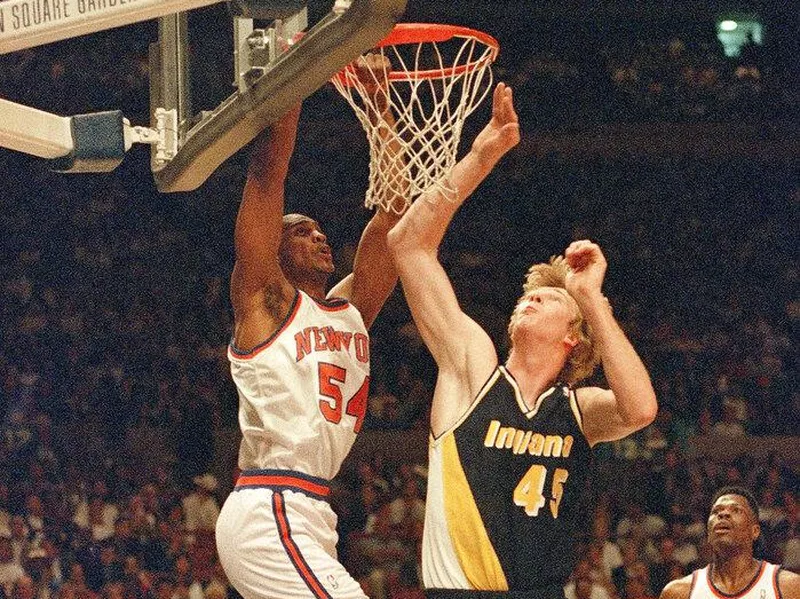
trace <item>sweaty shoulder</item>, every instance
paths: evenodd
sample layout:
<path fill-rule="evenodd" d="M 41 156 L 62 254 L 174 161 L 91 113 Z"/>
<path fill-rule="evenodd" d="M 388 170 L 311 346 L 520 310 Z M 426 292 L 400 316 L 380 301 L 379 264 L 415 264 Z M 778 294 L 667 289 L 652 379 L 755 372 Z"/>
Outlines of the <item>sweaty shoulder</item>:
<path fill-rule="evenodd" d="M 692 582 L 692 575 L 688 575 L 688 576 L 671 581 L 665 586 L 658 599 L 688 599 L 690 595 Z"/>
<path fill-rule="evenodd" d="M 778 584 L 781 596 L 785 598 L 796 597 L 800 597 L 800 574 L 788 570 L 782 569 L 778 575 Z"/>

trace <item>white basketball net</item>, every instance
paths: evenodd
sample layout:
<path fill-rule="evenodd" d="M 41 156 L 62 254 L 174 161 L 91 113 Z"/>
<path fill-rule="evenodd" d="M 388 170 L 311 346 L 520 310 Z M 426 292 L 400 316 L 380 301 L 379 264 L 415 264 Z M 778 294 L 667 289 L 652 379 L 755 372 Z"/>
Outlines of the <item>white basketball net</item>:
<path fill-rule="evenodd" d="M 366 132 L 370 147 L 369 185 L 365 200 L 366 207 L 380 206 L 385 210 L 400 213 L 425 190 L 437 188 L 447 195 L 454 193 L 447 175 L 453 168 L 464 122 L 490 91 L 493 78 L 490 66 L 498 50 L 476 38 L 455 36 L 447 40 L 391 44 L 374 50 L 384 56 L 392 66 L 389 74 L 381 70 L 360 76 L 374 87 L 377 83 L 386 93 L 369 93 L 352 64 L 331 80 L 350 105 Z"/>

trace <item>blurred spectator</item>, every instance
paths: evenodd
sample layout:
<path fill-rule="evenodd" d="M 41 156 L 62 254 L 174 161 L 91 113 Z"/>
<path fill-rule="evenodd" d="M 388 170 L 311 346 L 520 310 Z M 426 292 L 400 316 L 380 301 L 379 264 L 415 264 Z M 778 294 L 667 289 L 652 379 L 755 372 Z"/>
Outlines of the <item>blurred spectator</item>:
<path fill-rule="evenodd" d="M 11 599 L 38 599 L 39 593 L 35 582 L 29 575 L 25 575 L 17 579 L 15 583 L 11 595 Z"/>
<path fill-rule="evenodd" d="M 396 365 L 395 374 L 394 389 L 399 401 L 398 408 L 399 412 L 397 425 L 404 428 L 413 425 L 427 426 L 426 410 L 429 406 L 432 393 L 428 388 L 419 374 L 415 373 L 409 364 L 404 361 Z"/>
<path fill-rule="evenodd" d="M 389 389 L 387 383 L 383 380 L 377 380 L 368 400 L 368 419 L 366 423 L 367 427 L 375 429 L 388 428 L 397 428 L 403 424 L 400 421 L 399 399 Z"/>
<path fill-rule="evenodd" d="M 154 599 L 186 599 L 186 596 L 181 596 L 176 587 L 177 587 L 175 580 L 171 575 L 162 575 L 156 577 L 153 582 L 153 593 Z"/>
<path fill-rule="evenodd" d="M 589 543 L 584 560 L 589 564 L 589 574 L 593 583 L 602 587 L 612 597 L 617 594 L 617 590 L 613 580 L 612 575 L 607 568 L 604 558 L 604 544 L 597 541 L 593 541 Z M 620 564 L 622 563 L 620 554 Z"/>
<path fill-rule="evenodd" d="M 182 500 L 185 522 L 186 531 L 214 533 L 215 528 L 220 509 L 219 504 L 214 494 L 218 486 L 217 478 L 209 473 L 193 477 L 194 490 Z"/>
<path fill-rule="evenodd" d="M 611 539 L 611 521 L 610 510 L 607 496 L 602 499 L 597 501 L 597 508 L 592 523 L 592 545 L 597 546 L 600 552 L 603 574 L 604 578 L 609 581 L 613 581 L 613 571 L 623 565 L 622 553 L 618 544 Z"/>
<path fill-rule="evenodd" d="M 240 596 L 237 591 L 231 587 L 226 577 L 219 560 L 214 559 L 214 567 L 207 582 L 205 583 L 204 590 L 206 599 L 233 599 Z"/>
<path fill-rule="evenodd" d="M 203 584 L 195 577 L 190 559 L 187 554 L 181 554 L 176 557 L 172 570 L 174 575 L 175 589 L 175 593 L 186 599 L 204 599 Z"/>
<path fill-rule="evenodd" d="M 536 255 L 579 234 L 601 240 L 620 267 L 607 292 L 652 367 L 662 409 L 653 427 L 619 444 L 596 489 L 606 497 L 587 544 L 589 571 L 602 572 L 627 599 L 658 595 L 658 586 L 707 559 L 703 538 L 710 490 L 727 481 L 741 481 L 759 491 L 765 552 L 791 569 L 800 570 L 797 461 L 774 453 L 764 461 L 716 462 L 693 453 L 695 436 L 713 434 L 730 447 L 759 435 L 798 435 L 795 344 L 798 319 L 795 207 L 800 196 L 793 160 L 781 160 L 772 136 L 796 126 L 798 106 L 788 59 L 776 55 L 780 45 L 746 46 L 739 58 L 726 57 L 712 35 L 637 25 L 596 31 L 561 20 L 556 28 L 537 21 L 534 35 L 507 35 L 495 68 L 527 102 L 521 114 L 523 129 L 546 136 L 549 128 L 577 140 L 604 124 L 635 132 L 639 123 L 704 137 L 711 123 L 740 132 L 753 122 L 768 160 L 701 153 L 651 162 L 639 155 L 611 159 L 567 151 L 544 157 L 525 147 L 478 192 L 475 213 L 462 214 L 442 255 L 457 267 L 456 285 L 473 288 L 499 276 L 495 297 L 501 299 Z M 3 150 L 0 160 L 3 179 L 0 276 L 0 538 L 0 572 L 6 596 L 30 597 L 29 574 L 36 599 L 154 599 L 159 595 L 239 599 L 218 571 L 211 542 L 220 488 L 210 476 L 213 434 L 236 421 L 236 400 L 223 357 L 231 328 L 226 274 L 232 258 L 229 237 L 245 169 L 234 156 L 186 201 L 165 197 L 151 183 L 149 153 L 133 149 L 114 173 L 72 176 L 52 173 L 43 162 Z M 118 108 L 135 123 L 149 122 L 147 56 L 152 22 L 0 57 L 0 96 L 66 114 Z M 377 597 L 416 593 L 411 568 L 421 525 L 425 487 L 408 482 L 412 463 L 392 464 L 377 455 L 340 479 L 340 534 L 361 581 Z M 368 165 L 364 136 L 336 94 L 325 87 L 306 101 L 304 138 L 295 158 L 316 164 L 321 176 L 292 182 L 292 195 L 308 209 L 322 211 L 343 245 L 333 249 L 342 267 L 351 262 L 359 228 L 351 224 Z M 426 430 L 434 368 L 398 292 L 390 302 L 376 336 L 372 415 L 376 428 Z M 225 60 L 207 60 L 195 101 L 206 110 L 228 95 Z M 220 34 L 193 37 L 193 57 L 222 47 Z M 507 240 L 525 235 L 530 251 L 509 254 Z M 478 228 L 490 218 L 503 233 L 486 239 Z M 470 304 L 469 311 L 490 315 L 503 306 Z M 520 8 L 511 26 L 534 31 Z M 440 3 L 436 10 L 463 16 L 464 9 Z M 183 487 L 196 476 L 205 483 L 187 494 Z M 340 159 L 344 140 L 354 148 L 347 162 Z M 729 143 L 723 132 L 711 140 L 716 148 Z M 575 581 L 575 593 L 592 593 L 592 587 Z M 30 72 L 44 75 L 31 87 Z M 1 559 L 10 544 L 11 562 Z"/>
<path fill-rule="evenodd" d="M 424 599 L 424 594 L 421 588 L 421 582 L 418 577 L 416 564 L 412 561 L 404 561 L 400 567 L 395 582 L 391 586 L 389 595 L 389 599 Z"/>
<path fill-rule="evenodd" d="M 619 521 L 616 527 L 616 535 L 621 538 L 626 537 L 637 539 L 650 539 L 662 534 L 665 530 L 666 526 L 664 519 L 657 515 L 646 513 L 642 502 L 632 498 L 625 503 L 624 510 L 624 515 Z"/>
<path fill-rule="evenodd" d="M 399 496 L 390 502 L 382 512 L 388 520 L 388 526 L 394 535 L 401 539 L 405 539 L 413 543 L 421 539 L 423 525 L 425 517 L 425 502 L 420 493 L 420 484 L 417 478 L 410 476 L 403 480 Z"/>
<path fill-rule="evenodd" d="M 61 587 L 60 591 L 71 595 L 78 599 L 100 599 L 99 594 L 90 588 L 87 584 L 84 568 L 81 564 L 76 562 L 70 566 L 68 575 Z"/>
<path fill-rule="evenodd" d="M 23 565 L 23 562 L 27 555 L 31 546 L 31 541 L 34 536 L 28 527 L 23 516 L 19 515 L 15 515 L 11 517 L 10 533 L 10 537 L 13 550 L 14 561 L 19 565 Z"/>
<path fill-rule="evenodd" d="M 108 488 L 106 482 L 101 479 L 96 479 L 91 485 L 88 496 L 81 496 L 75 510 L 73 521 L 80 528 L 88 531 L 94 540 L 102 540 L 111 536 L 120 511 L 117 505 L 110 501 Z"/>
<path fill-rule="evenodd" d="M 671 555 L 671 559 L 678 563 L 684 569 L 689 570 L 693 570 L 700 558 L 699 553 L 695 539 L 698 538 L 692 528 L 690 519 L 686 517 L 677 519 L 671 525 L 671 534 L 675 541 L 675 545 Z"/>
<path fill-rule="evenodd" d="M 38 589 L 37 593 L 38 599 L 50 599 L 56 592 L 63 582 L 62 557 L 55 545 L 48 539 L 44 539 L 39 547 L 32 548 L 29 552 L 25 564 L 25 569 L 35 581 Z"/>
<path fill-rule="evenodd" d="M 13 552 L 13 548 L 10 537 L 6 536 L 0 536 L 0 586 L 5 594 L 5 597 L 11 597 L 15 585 L 19 580 L 28 575 L 19 563 L 15 562 Z"/>
<path fill-rule="evenodd" d="M 24 523 L 25 533 L 31 543 L 37 545 L 41 543 L 44 537 L 48 523 L 48 518 L 45 512 L 44 505 L 40 496 L 36 494 L 30 494 L 25 499 L 24 509 L 22 515 Z"/>
<path fill-rule="evenodd" d="M 645 583 L 641 580 L 636 578 L 627 580 L 624 591 L 624 595 L 625 599 L 654 599 L 656 596 L 649 592 Z"/>
<path fill-rule="evenodd" d="M 114 507 L 109 504 L 105 503 L 100 496 L 94 496 L 89 499 L 87 514 L 88 524 L 87 528 L 93 541 L 102 541 L 111 537 L 114 533 L 114 521 L 109 522 L 109 507 Z M 116 508 L 112 511 L 116 512 Z"/>
<path fill-rule="evenodd" d="M 228 599 L 228 594 L 226 586 L 220 582 L 213 579 L 204 589 L 204 595 L 205 599 Z"/>
<path fill-rule="evenodd" d="M 656 541 L 657 553 L 653 558 L 649 567 L 651 584 L 654 592 L 658 592 L 669 582 L 673 564 L 677 561 L 675 558 L 675 541 L 670 535 L 664 535 Z"/>
<path fill-rule="evenodd" d="M 591 573 L 591 565 L 586 561 L 579 561 L 569 581 L 564 588 L 564 592 L 566 599 L 612 599 L 617 595 L 609 595 L 608 591 L 600 584 L 593 581 Z"/>
<path fill-rule="evenodd" d="M 11 514 L 9 510 L 9 490 L 8 485 L 4 480 L 0 479 L 0 536 L 5 535 L 10 535 L 11 531 Z"/>
<path fill-rule="evenodd" d="M 614 569 L 612 573 L 612 579 L 617 590 L 624 590 L 629 580 L 635 578 L 642 579 L 646 577 L 649 582 L 649 569 L 647 563 L 640 558 L 640 554 L 642 554 L 642 543 L 634 538 L 630 538 L 620 543 L 623 561 L 622 565 Z"/>
<path fill-rule="evenodd" d="M 739 417 L 740 413 L 738 408 L 736 402 L 730 399 L 723 400 L 721 419 L 712 425 L 711 434 L 722 437 L 742 437 L 746 435 L 746 432 Z"/>
<path fill-rule="evenodd" d="M 102 587 L 112 584 L 122 582 L 124 578 L 123 562 L 117 552 L 117 548 L 113 542 L 104 542 L 99 547 L 99 559 L 100 577 L 102 581 Z"/>
<path fill-rule="evenodd" d="M 128 591 L 123 583 L 119 582 L 114 582 L 104 585 L 102 592 L 102 599 L 132 599 L 132 595 Z"/>

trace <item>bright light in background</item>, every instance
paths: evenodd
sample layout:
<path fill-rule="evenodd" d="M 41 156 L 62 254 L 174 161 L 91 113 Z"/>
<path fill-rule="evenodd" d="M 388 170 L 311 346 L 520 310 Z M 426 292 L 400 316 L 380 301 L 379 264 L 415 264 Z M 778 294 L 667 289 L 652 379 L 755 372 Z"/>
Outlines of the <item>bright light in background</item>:
<path fill-rule="evenodd" d="M 716 36 L 722 44 L 726 57 L 736 57 L 740 55 L 742 47 L 749 44 L 763 45 L 763 24 L 756 15 L 728 15 L 728 18 L 722 18 L 716 22 Z"/>

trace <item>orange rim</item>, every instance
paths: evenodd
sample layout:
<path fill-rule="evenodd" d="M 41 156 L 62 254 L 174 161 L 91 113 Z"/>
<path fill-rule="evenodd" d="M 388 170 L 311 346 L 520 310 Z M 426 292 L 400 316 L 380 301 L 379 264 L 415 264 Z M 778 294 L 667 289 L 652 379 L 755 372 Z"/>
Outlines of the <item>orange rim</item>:
<path fill-rule="evenodd" d="M 490 49 L 490 54 L 482 59 L 454 67 L 415 71 L 393 71 L 388 74 L 388 81 L 402 81 L 416 79 L 442 79 L 459 75 L 493 63 L 499 52 L 499 43 L 493 36 L 477 30 L 461 26 L 430 23 L 402 23 L 396 25 L 390 33 L 376 45 L 376 48 L 398 45 L 432 42 L 441 42 L 456 38 L 471 39 L 483 44 Z M 335 76 L 344 86 L 349 86 L 348 78 L 344 75 L 346 71 L 352 70 L 352 66 L 348 66 Z"/>
<path fill-rule="evenodd" d="M 396 25 L 386 37 L 378 43 L 376 47 L 383 47 L 388 45 L 409 44 L 413 43 L 446 41 L 454 37 L 473 38 L 492 48 L 495 53 L 499 50 L 499 44 L 495 38 L 488 34 L 471 28 L 461 26 L 430 23 L 401 23 Z"/>

